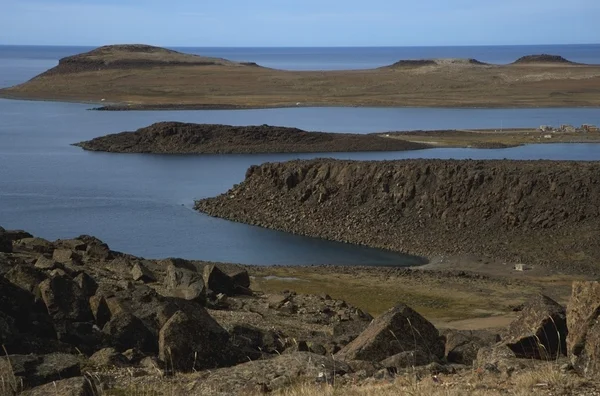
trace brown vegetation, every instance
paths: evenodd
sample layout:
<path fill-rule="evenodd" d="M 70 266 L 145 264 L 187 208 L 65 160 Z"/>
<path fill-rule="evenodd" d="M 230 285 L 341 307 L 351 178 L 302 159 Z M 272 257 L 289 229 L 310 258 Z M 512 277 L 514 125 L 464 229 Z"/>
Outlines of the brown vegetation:
<path fill-rule="evenodd" d="M 0 97 L 101 102 L 124 104 L 125 110 L 130 103 L 133 108 L 203 108 L 207 106 L 238 107 L 323 106 L 400 106 L 479 107 L 600 106 L 600 66 L 571 64 L 562 62 L 539 62 L 511 65 L 485 65 L 473 60 L 436 60 L 400 62 L 393 66 L 366 70 L 338 71 L 287 71 L 270 69 L 249 64 L 180 54 L 165 50 L 139 47 L 108 46 L 87 54 L 64 59 L 58 67 L 18 86 L 0 90 Z"/>

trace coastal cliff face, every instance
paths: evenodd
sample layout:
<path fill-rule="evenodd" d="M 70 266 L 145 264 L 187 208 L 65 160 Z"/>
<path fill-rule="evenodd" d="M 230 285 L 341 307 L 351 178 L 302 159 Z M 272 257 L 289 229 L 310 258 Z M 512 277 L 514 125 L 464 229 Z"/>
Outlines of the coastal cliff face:
<path fill-rule="evenodd" d="M 127 153 L 196 154 L 205 153 L 275 153 L 298 152 L 347 152 L 370 151 L 397 151 L 428 148 L 428 145 L 371 135 L 312 132 L 307 132 L 300 129 L 265 125 L 255 126 L 239 126 L 169 122 L 160 122 L 133 132 L 125 132 L 99 137 L 92 140 L 75 144 L 85 150 Z"/>
<path fill-rule="evenodd" d="M 600 185 L 597 176 L 600 171 L 600 164 L 550 161 L 493 161 L 417 160 L 370 162 L 321 160 L 266 164 L 251 167 L 247 172 L 245 181 L 219 197 L 197 201 L 195 208 L 211 215 L 290 232 L 428 256 L 470 254 L 504 260 L 514 263 L 541 264 L 566 272 L 584 269 L 594 271 L 600 258 Z"/>

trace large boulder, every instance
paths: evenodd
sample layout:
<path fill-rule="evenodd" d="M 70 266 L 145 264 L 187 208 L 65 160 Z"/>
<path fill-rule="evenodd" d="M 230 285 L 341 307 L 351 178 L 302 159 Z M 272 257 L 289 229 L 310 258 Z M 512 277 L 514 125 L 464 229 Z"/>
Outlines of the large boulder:
<path fill-rule="evenodd" d="M 477 359 L 478 352 L 481 348 L 494 345 L 500 341 L 500 336 L 495 333 L 483 330 L 449 330 L 441 331 L 445 340 L 445 356 L 448 362 L 467 365 L 472 365 L 473 361 Z"/>
<path fill-rule="evenodd" d="M 567 326 L 565 309 L 559 304 L 545 295 L 538 294 L 525 303 L 523 308 L 516 319 L 510 324 L 507 334 L 502 340 L 519 358 L 528 358 L 543 359 L 554 358 L 559 355 L 566 355 Z"/>
<path fill-rule="evenodd" d="M 567 306 L 567 323 L 569 327 L 569 333 L 567 339 L 567 347 L 568 355 L 574 368 L 581 374 L 589 378 L 596 378 L 600 373 L 600 282 L 594 282 L 582 281 L 573 283 L 572 294 Z"/>
<path fill-rule="evenodd" d="M 13 240 L 13 251 L 22 252 L 32 252 L 46 254 L 52 254 L 54 247 L 52 243 L 42 238 L 34 237 L 28 237 L 20 239 L 16 240 Z"/>
<path fill-rule="evenodd" d="M 5 278 L 14 284 L 35 295 L 39 295 L 39 289 L 38 285 L 43 281 L 47 279 L 47 276 L 41 271 L 34 267 L 26 265 L 16 265 L 5 274 Z"/>
<path fill-rule="evenodd" d="M 206 299 L 206 288 L 202 275 L 189 269 L 184 268 L 180 268 L 172 264 L 170 264 L 167 268 L 164 284 L 166 288 L 166 294 L 171 296 L 201 303 L 205 303 Z"/>
<path fill-rule="evenodd" d="M 140 281 L 144 283 L 156 282 L 156 278 L 154 274 L 142 263 L 135 263 L 131 271 L 132 279 L 135 281 Z"/>
<path fill-rule="evenodd" d="M 438 358 L 444 358 L 444 345 L 437 329 L 428 321 L 415 311 L 404 304 L 400 304 L 378 317 L 354 340 L 339 351 L 335 356 L 344 360 L 362 360 L 379 362 L 389 357 L 405 351 L 414 351 L 418 350 Z"/>
<path fill-rule="evenodd" d="M 44 281 L 39 286 L 41 296 L 47 308 L 49 313 L 55 321 L 60 320 L 66 320 L 78 322 L 92 321 L 93 317 L 86 294 L 72 279 L 65 275 L 58 275 Z"/>
<path fill-rule="evenodd" d="M 148 329 L 142 320 L 128 312 L 121 312 L 110 319 L 104 326 L 102 330 L 109 338 L 110 344 L 120 351 L 123 351 L 134 348 L 147 353 L 156 353 L 157 349 L 156 338 L 152 332 Z"/>
<path fill-rule="evenodd" d="M 6 357 L 0 358 L 0 373 L 12 372 L 16 378 L 23 381 L 25 386 L 32 387 L 54 381 L 64 379 L 81 375 L 80 360 L 77 356 L 68 354 L 58 353 L 44 355 L 10 355 Z"/>
<path fill-rule="evenodd" d="M 208 288 L 209 289 L 216 293 L 222 293 L 226 295 L 231 296 L 235 295 L 235 283 L 233 279 L 214 264 L 211 264 L 204 267 L 204 280 Z"/>
<path fill-rule="evenodd" d="M 165 324 L 159 332 L 159 358 L 163 361 L 173 365 L 173 369 L 181 371 L 188 371 L 198 369 L 207 369 L 224 366 L 230 364 L 229 355 L 229 335 L 208 313 L 204 308 L 198 307 L 195 311 L 185 313 L 181 311 L 176 312 Z"/>
<path fill-rule="evenodd" d="M 92 379 L 81 376 L 56 381 L 33 388 L 20 393 L 21 396 L 46 396 L 50 395 L 71 396 L 95 396 L 99 394 Z"/>

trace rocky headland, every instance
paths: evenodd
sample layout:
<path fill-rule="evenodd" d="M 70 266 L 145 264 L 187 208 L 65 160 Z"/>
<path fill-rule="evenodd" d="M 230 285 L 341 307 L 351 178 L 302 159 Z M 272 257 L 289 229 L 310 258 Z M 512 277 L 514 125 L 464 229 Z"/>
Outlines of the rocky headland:
<path fill-rule="evenodd" d="M 427 257 L 470 255 L 501 260 L 505 263 L 543 266 L 559 273 L 600 273 L 600 218 L 600 186 L 596 181 L 600 164 L 591 162 L 531 161 L 415 160 L 391 161 L 350 161 L 319 159 L 315 160 L 263 164 L 249 169 L 243 182 L 220 196 L 196 201 L 196 209 L 214 216 L 294 233 L 381 248 Z"/>
<path fill-rule="evenodd" d="M 133 132 L 124 132 L 96 138 L 92 140 L 74 144 L 86 150 L 125 153 L 197 154 L 228 153 L 291 153 L 316 152 L 396 151 L 429 148 L 426 144 L 407 142 L 400 139 L 388 139 L 382 136 L 341 133 L 307 132 L 299 129 L 265 125 L 255 126 L 241 126 L 198 124 L 174 122 L 160 122 Z"/>
<path fill-rule="evenodd" d="M 597 320 L 600 303 L 600 285 L 596 282 L 575 282 L 566 308 L 545 295 L 535 294 L 526 299 L 508 327 L 474 331 L 436 328 L 430 321 L 401 301 L 375 318 L 359 308 L 325 294 L 309 295 L 286 291 L 268 294 L 251 289 L 257 274 L 240 266 L 177 259 L 149 260 L 114 251 L 98 239 L 87 235 L 51 242 L 25 232 L 0 229 L 0 341 L 5 352 L 0 359 L 1 395 L 41 395 L 56 394 L 89 396 L 142 394 L 165 395 L 255 395 L 274 392 L 296 392 L 301 395 L 334 394 L 426 394 L 504 394 L 508 392 L 542 392 L 546 394 L 574 394 L 599 389 L 595 379 L 600 371 Z"/>
<path fill-rule="evenodd" d="M 583 107 L 600 105 L 600 66 L 574 64 L 556 55 L 530 55 L 508 65 L 487 64 L 473 59 L 429 59 L 401 60 L 393 65 L 363 70 L 303 71 L 278 70 L 259 66 L 251 62 L 237 62 L 182 53 L 162 48 L 143 45 L 109 45 L 84 53 L 61 59 L 57 66 L 22 84 L 0 90 L 0 97 L 20 99 L 74 101 L 106 104 L 105 110 L 241 108 L 262 108 L 304 106 L 383 106 L 399 107 L 416 106 L 439 107 Z"/>

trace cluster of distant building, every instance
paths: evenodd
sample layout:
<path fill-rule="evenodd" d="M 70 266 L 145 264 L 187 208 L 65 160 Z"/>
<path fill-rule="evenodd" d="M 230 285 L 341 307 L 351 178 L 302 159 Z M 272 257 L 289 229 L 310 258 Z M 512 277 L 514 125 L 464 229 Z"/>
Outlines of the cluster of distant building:
<path fill-rule="evenodd" d="M 577 133 L 600 132 L 600 128 L 598 126 L 590 124 L 583 124 L 579 127 L 571 126 L 573 125 L 563 124 L 557 128 L 552 126 L 547 125 L 543 125 L 538 128 L 542 132 L 556 132 L 573 133 Z"/>

